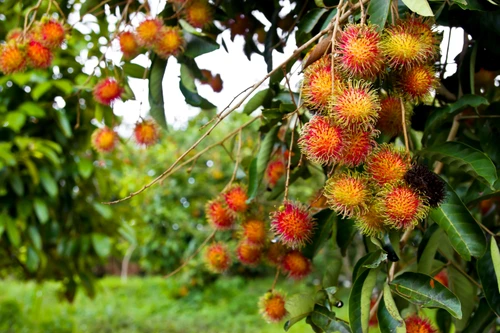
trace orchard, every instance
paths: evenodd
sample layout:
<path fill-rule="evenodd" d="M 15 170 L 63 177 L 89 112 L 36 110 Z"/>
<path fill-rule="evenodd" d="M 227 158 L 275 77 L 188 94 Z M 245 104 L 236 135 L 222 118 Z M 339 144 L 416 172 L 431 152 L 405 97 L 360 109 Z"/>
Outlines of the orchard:
<path fill-rule="evenodd" d="M 314 0 L 267 1 L 191 0 L 153 1 L 118 0 L 28 1 L 0 0 L 0 247 L 0 277 L 9 280 L 57 281 L 60 302 L 74 302 L 78 294 L 99 298 L 99 278 L 112 274 L 109 267 L 117 261 L 123 282 L 134 266 L 139 275 L 162 276 L 162 285 L 182 284 L 176 297 L 187 297 L 193 288 L 204 293 L 225 278 L 264 279 L 269 282 L 251 301 L 255 315 L 285 331 L 342 332 L 444 332 L 496 332 L 500 326 L 500 208 L 500 146 L 496 143 L 500 132 L 500 3 L 496 0 Z M 199 65 L 207 55 L 217 52 L 242 53 L 248 58 L 246 66 L 266 66 L 267 73 L 255 82 L 240 74 L 237 79 L 247 87 L 219 106 L 201 93 L 219 94 L 235 84 L 212 68 Z M 170 97 L 178 93 L 195 114 L 182 129 L 173 126 L 169 116 L 179 113 Z M 166 89 L 167 79 L 176 81 L 176 90 Z M 240 72 L 236 61 L 224 65 Z M 229 331 L 247 332 L 243 324 Z M 8 324 L 6 332 L 17 332 L 14 324 Z M 168 66 L 179 68 L 173 76 Z"/>

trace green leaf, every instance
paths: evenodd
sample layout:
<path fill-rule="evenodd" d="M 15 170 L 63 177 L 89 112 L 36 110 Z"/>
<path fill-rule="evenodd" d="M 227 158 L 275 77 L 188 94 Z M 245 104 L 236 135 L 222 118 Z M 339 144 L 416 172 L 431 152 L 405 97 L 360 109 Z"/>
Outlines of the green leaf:
<path fill-rule="evenodd" d="M 486 245 L 485 237 L 481 229 L 467 208 L 452 188 L 446 182 L 447 197 L 446 201 L 437 208 L 431 210 L 429 216 L 433 220 L 445 231 L 453 247 L 460 255 L 465 260 L 470 261 L 472 256 L 477 257 L 481 257 L 485 251 Z"/>
<path fill-rule="evenodd" d="M 377 31 L 382 31 L 386 23 L 390 8 L 391 0 L 371 0 L 368 7 L 367 11 L 369 16 L 369 22 L 377 26 Z"/>
<path fill-rule="evenodd" d="M 8 127 L 12 129 L 14 132 L 18 133 L 25 123 L 27 118 L 25 114 L 21 112 L 16 111 L 12 111 L 8 113 L 3 124 L 4 127 Z"/>
<path fill-rule="evenodd" d="M 461 333 L 482 333 L 487 332 L 486 328 L 496 319 L 496 315 L 490 308 L 485 298 L 482 298 L 480 301 L 478 306 L 470 320 L 467 326 Z"/>
<path fill-rule="evenodd" d="M 328 333 L 338 332 L 343 333 L 350 333 L 349 327 L 342 322 L 336 320 L 335 312 L 330 311 L 325 307 L 319 305 L 315 305 L 314 310 L 310 315 L 310 318 L 313 324 L 321 329 L 323 332 Z"/>
<path fill-rule="evenodd" d="M 383 293 L 383 300 L 379 304 L 377 315 L 379 326 L 381 333 L 402 333 L 406 332 L 406 328 L 405 323 L 399 312 L 399 311 L 392 296 L 392 292 L 390 289 L 389 285 L 385 282 Z"/>
<path fill-rule="evenodd" d="M 7 235 L 11 243 L 14 247 L 19 247 L 19 246 L 21 242 L 21 237 L 15 221 L 11 218 L 9 216 L 5 222 L 4 220 L 6 228 L 7 234 Z"/>
<path fill-rule="evenodd" d="M 151 109 L 150 110 L 150 114 L 156 122 L 156 123 L 166 130 L 167 126 L 166 118 L 165 114 L 163 92 L 162 83 L 167 64 L 167 60 L 162 59 L 155 55 L 152 62 L 151 69 L 149 73 L 148 82 L 149 93 L 148 98 Z"/>
<path fill-rule="evenodd" d="M 37 253 L 32 247 L 28 246 L 26 264 L 27 269 L 31 272 L 35 272 L 38 268 L 40 264 L 40 259 Z"/>
<path fill-rule="evenodd" d="M 499 293 L 500 291 L 500 253 L 495 237 L 491 237 L 490 248 L 491 255 L 495 273 L 496 275 L 497 282 L 499 286 Z"/>
<path fill-rule="evenodd" d="M 52 176 L 47 170 L 47 169 L 44 168 L 40 170 L 40 178 L 42 187 L 43 187 L 49 196 L 53 198 L 57 196 L 58 191 L 58 187 L 56 182 Z"/>
<path fill-rule="evenodd" d="M 269 89 L 265 89 L 258 92 L 248 101 L 244 107 L 243 111 L 244 113 L 249 115 L 273 96 L 273 92 L 272 90 L 268 88 Z"/>
<path fill-rule="evenodd" d="M 323 277 L 322 284 L 323 288 L 329 288 L 327 287 L 337 286 L 338 282 L 338 280 L 341 270 L 342 266 L 342 262 L 339 258 L 334 258 L 329 260 L 328 266 L 327 266 Z"/>
<path fill-rule="evenodd" d="M 33 206 L 37 217 L 41 224 L 45 224 L 49 219 L 49 211 L 47 206 L 44 200 L 40 198 L 35 198 L 33 202 Z"/>
<path fill-rule="evenodd" d="M 141 79 L 143 78 L 146 70 L 145 68 L 137 64 L 133 64 L 133 63 L 128 62 L 123 65 L 123 69 L 126 75 L 130 77 Z"/>
<path fill-rule="evenodd" d="M 103 258 L 107 257 L 110 253 L 111 249 L 111 239 L 107 236 L 103 234 L 97 233 L 92 233 L 91 238 L 92 244 L 95 251 L 99 257 Z"/>
<path fill-rule="evenodd" d="M 434 15 L 430 6 L 427 0 L 403 0 L 403 3 L 412 11 L 422 16 L 434 16 Z"/>
<path fill-rule="evenodd" d="M 436 252 L 440 244 L 441 240 L 443 236 L 444 230 L 440 228 L 438 224 L 432 224 L 426 231 L 421 242 L 420 242 L 418 250 L 418 272 L 425 274 L 430 274 L 432 270 L 432 266 Z"/>
<path fill-rule="evenodd" d="M 349 297 L 349 320 L 352 332 L 358 333 L 364 333 L 368 332 L 369 326 L 370 304 L 371 295 L 375 286 L 378 269 L 373 270 L 367 270 L 360 275 L 355 281 Z"/>
<path fill-rule="evenodd" d="M 493 186 L 493 191 L 489 186 L 485 186 L 484 184 L 475 179 L 469 187 L 465 196 L 463 200 L 468 206 L 473 205 L 481 201 L 486 200 L 493 197 L 500 197 L 500 180 L 497 180 Z"/>
<path fill-rule="evenodd" d="M 58 124 L 63 133 L 64 137 L 70 138 L 72 135 L 72 129 L 69 121 L 64 111 L 65 110 L 55 110 L 55 114 L 58 121 Z"/>
<path fill-rule="evenodd" d="M 471 315 L 475 305 L 477 301 L 477 287 L 466 277 L 460 272 L 451 265 L 447 269 L 449 285 L 450 290 L 458 297 L 461 303 L 461 308 L 463 316 L 460 320 L 455 320 L 455 326 L 457 331 L 461 331 L 465 328 L 468 321 Z"/>
<path fill-rule="evenodd" d="M 198 36 L 190 33 L 184 30 L 184 38 L 186 42 L 186 48 L 183 54 L 188 57 L 195 58 L 203 54 L 209 53 L 214 51 L 220 48 L 219 44 L 212 39 L 207 37 Z"/>
<path fill-rule="evenodd" d="M 28 228 L 28 233 L 33 244 L 35 248 L 35 249 L 40 250 L 42 249 L 42 240 L 38 229 L 34 226 L 33 225 Z"/>
<path fill-rule="evenodd" d="M 108 220 L 112 218 L 113 214 L 113 210 L 108 206 L 95 202 L 92 204 L 94 208 L 104 219 Z"/>
<path fill-rule="evenodd" d="M 376 250 L 367 254 L 358 260 L 354 266 L 353 271 L 352 280 L 354 281 L 365 271 L 370 268 L 377 268 L 383 260 L 387 260 L 387 254 L 380 250 Z"/>
<path fill-rule="evenodd" d="M 492 278 L 496 276 L 494 265 L 490 248 L 488 247 L 487 251 L 482 257 L 478 259 L 477 264 L 477 272 L 481 282 L 483 288 L 483 292 L 486 299 L 491 309 L 496 315 L 496 316 L 500 316 L 500 299 L 499 284 L 496 278 Z"/>
<path fill-rule="evenodd" d="M 15 193 L 20 197 L 24 195 L 24 186 L 21 178 L 17 172 L 16 173 L 12 173 L 9 178 L 10 184 Z"/>
<path fill-rule="evenodd" d="M 306 317 L 314 310 L 315 301 L 311 294 L 307 293 L 302 293 L 300 294 L 296 294 L 290 297 L 286 302 L 285 307 L 289 314 L 290 319 L 285 323 L 284 328 L 287 332 L 292 326 Z"/>
<path fill-rule="evenodd" d="M 83 157 L 78 160 L 77 165 L 78 171 L 82 178 L 87 179 L 89 178 L 92 173 L 94 167 L 92 161 L 87 158 Z"/>
<path fill-rule="evenodd" d="M 429 158 L 433 160 L 438 160 L 448 165 L 453 166 L 479 180 L 491 188 L 497 179 L 497 174 L 495 166 L 489 157 L 484 153 L 461 142 L 447 142 L 443 144 L 429 147 L 419 152 L 419 155 Z"/>
<path fill-rule="evenodd" d="M 320 8 L 316 8 L 311 10 L 300 20 L 300 22 L 298 25 L 298 29 L 297 33 L 300 34 L 307 34 L 311 32 L 318 23 L 321 18 L 327 11 L 326 9 Z"/>
<path fill-rule="evenodd" d="M 51 82 L 47 81 L 39 84 L 34 87 L 31 92 L 31 97 L 32 95 L 33 100 L 37 101 L 41 97 L 47 92 L 51 89 L 52 85 L 53 86 Z"/>
<path fill-rule="evenodd" d="M 441 308 L 447 311 L 456 318 L 461 319 L 462 317 L 462 313 L 460 300 L 449 290 L 439 282 L 431 277 L 423 274 L 410 272 L 405 272 L 394 279 L 390 284 L 392 290 L 401 297 L 418 306 L 429 308 Z"/>
<path fill-rule="evenodd" d="M 19 106 L 19 110 L 23 111 L 27 116 L 33 116 L 31 117 L 41 118 L 45 116 L 46 114 L 44 110 L 38 104 L 31 102 L 24 102 Z"/>
<path fill-rule="evenodd" d="M 316 6 L 324 8 L 325 7 L 327 6 L 325 5 L 323 0 L 315 0 L 315 2 Z"/>
<path fill-rule="evenodd" d="M 58 80 L 54 80 L 53 79 L 52 84 L 60 90 L 64 95 L 68 95 L 72 93 L 73 92 L 74 84 L 72 81 L 64 79 L 60 79 Z"/>
<path fill-rule="evenodd" d="M 337 244 L 341 250 L 342 255 L 345 256 L 347 249 L 355 235 L 357 230 L 354 223 L 353 219 L 338 219 L 337 224 Z"/>
<path fill-rule="evenodd" d="M 196 92 L 194 92 L 185 87 L 182 81 L 180 81 L 179 84 L 180 90 L 184 96 L 187 103 L 193 106 L 198 107 L 205 110 L 209 109 L 213 109 L 216 107 L 215 106 Z"/>
<path fill-rule="evenodd" d="M 324 209 L 317 213 L 313 217 L 316 222 L 316 227 L 311 242 L 303 249 L 302 254 L 308 258 L 313 259 L 318 252 L 324 245 L 331 236 L 332 232 L 332 228 L 336 220 L 337 215 L 333 211 L 329 209 Z"/>

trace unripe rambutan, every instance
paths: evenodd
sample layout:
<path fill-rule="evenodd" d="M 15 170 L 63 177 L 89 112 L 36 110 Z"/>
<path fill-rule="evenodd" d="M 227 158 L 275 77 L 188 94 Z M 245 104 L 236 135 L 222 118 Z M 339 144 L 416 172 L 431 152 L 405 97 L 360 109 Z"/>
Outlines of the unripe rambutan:
<path fill-rule="evenodd" d="M 128 31 L 124 31 L 119 34 L 118 38 L 121 52 L 122 52 L 125 59 L 131 59 L 138 55 L 139 53 L 139 46 L 136 38 L 136 34 L 133 32 Z"/>
<path fill-rule="evenodd" d="M 274 290 L 268 292 L 261 297 L 259 301 L 259 305 L 260 313 L 266 321 L 273 323 L 278 322 L 285 318 L 287 314 L 287 311 L 285 307 L 285 297 L 282 293 Z"/>
<path fill-rule="evenodd" d="M 235 217 L 229 210 L 225 204 L 222 200 L 217 200 L 208 201 L 205 207 L 205 212 L 207 220 L 215 229 L 220 230 L 227 230 L 233 227 L 235 221 Z"/>
<path fill-rule="evenodd" d="M 369 236 L 375 236 L 380 233 L 384 231 L 384 220 L 378 213 L 374 206 L 370 204 L 364 213 L 359 215 L 355 216 L 355 225 L 360 232 L 364 235 Z"/>
<path fill-rule="evenodd" d="M 278 210 L 271 213 L 271 228 L 276 234 L 282 242 L 284 244 L 292 248 L 299 248 L 305 245 L 305 243 L 310 241 L 313 234 L 316 224 L 306 207 L 299 203 L 294 203 L 290 201 L 285 201 L 281 207 Z"/>
<path fill-rule="evenodd" d="M 402 150 L 397 149 L 387 144 L 382 144 L 371 153 L 368 157 L 365 164 L 365 170 L 373 181 L 379 185 L 382 185 L 402 180 L 405 174 L 410 169 L 409 155 Z"/>
<path fill-rule="evenodd" d="M 222 243 L 214 243 L 209 246 L 206 250 L 205 255 L 205 259 L 208 269 L 216 273 L 222 273 L 230 267 L 231 263 L 231 259 L 229 251 L 226 245 Z"/>
<path fill-rule="evenodd" d="M 139 45 L 149 48 L 153 47 L 156 42 L 157 42 L 160 35 L 160 31 L 162 27 L 162 20 L 155 18 L 148 18 L 142 22 L 137 26 L 136 31 L 137 41 Z"/>
<path fill-rule="evenodd" d="M 446 270 L 444 269 L 443 268 L 440 272 L 433 277 L 436 280 L 446 287 L 448 288 L 449 283 L 448 279 L 448 275 Z"/>
<path fill-rule="evenodd" d="M 104 78 L 97 83 L 93 90 L 93 95 L 95 100 L 99 103 L 105 105 L 109 105 L 116 100 L 120 98 L 124 90 L 117 81 L 113 78 Z"/>
<path fill-rule="evenodd" d="M 66 33 L 64 26 L 60 22 L 51 19 L 45 22 L 40 23 L 35 29 L 36 30 L 35 34 L 39 40 L 42 45 L 52 50 L 53 50 L 61 46 L 64 41 Z"/>
<path fill-rule="evenodd" d="M 334 123 L 330 118 L 317 115 L 312 117 L 310 121 L 302 128 L 302 132 L 298 142 L 298 144 L 303 154 L 310 160 L 317 163 L 325 165 L 330 165 L 336 163 L 342 155 L 346 144 L 345 131 L 344 129 Z"/>
<path fill-rule="evenodd" d="M 159 35 L 156 42 L 154 46 L 155 52 L 162 58 L 166 59 L 171 55 L 176 56 L 183 51 L 185 41 L 184 40 L 182 32 L 178 27 L 171 27 L 165 26 L 160 29 Z"/>
<path fill-rule="evenodd" d="M 341 34 L 338 46 L 340 55 L 339 59 L 341 68 L 349 76 L 370 79 L 380 74 L 384 67 L 384 60 L 379 45 L 381 37 L 379 33 L 373 25 L 355 24 L 357 25 L 347 25 Z"/>
<path fill-rule="evenodd" d="M 285 255 L 283 259 L 282 266 L 284 271 L 287 272 L 289 277 L 295 280 L 299 280 L 307 276 L 311 271 L 311 263 L 309 259 L 305 257 L 302 253 L 296 250 L 292 250 Z"/>
<path fill-rule="evenodd" d="M 246 211 L 248 207 L 247 200 L 248 200 L 248 196 L 244 187 L 240 185 L 233 185 L 222 194 L 228 207 L 232 212 L 238 213 L 242 213 Z"/>
<path fill-rule="evenodd" d="M 29 65 L 33 68 L 38 69 L 44 69 L 49 67 L 52 61 L 53 55 L 50 49 L 47 48 L 37 41 L 31 40 L 27 45 L 26 49 L 26 53 Z"/>
<path fill-rule="evenodd" d="M 7 33 L 6 40 L 8 42 L 14 40 L 14 41 L 20 39 L 23 35 L 23 30 L 19 28 L 15 28 L 11 30 Z"/>
<path fill-rule="evenodd" d="M 262 248 L 243 239 L 239 244 L 236 251 L 239 260 L 243 265 L 252 266 L 256 266 L 259 262 L 261 258 L 262 252 Z"/>
<path fill-rule="evenodd" d="M 102 127 L 104 128 L 97 129 L 92 133 L 91 140 L 92 145 L 97 152 L 106 153 L 113 151 L 115 149 L 118 138 L 118 134 L 111 129 L 107 127 Z"/>
<path fill-rule="evenodd" d="M 429 53 L 433 53 L 434 56 L 437 56 L 439 51 L 439 42 L 432 28 L 432 23 L 429 19 L 418 16 L 411 16 L 408 18 L 399 22 L 404 28 L 405 30 L 410 31 L 417 36 L 422 44 L 422 48 L 427 49 Z M 427 59 L 428 63 L 433 61 L 434 57 L 431 57 L 431 59 Z"/>
<path fill-rule="evenodd" d="M 266 253 L 266 258 L 268 262 L 272 265 L 277 266 L 281 266 L 284 257 L 287 251 L 285 247 L 282 243 L 278 242 L 271 242 L 268 247 Z"/>
<path fill-rule="evenodd" d="M 242 226 L 243 230 L 242 234 L 243 238 L 247 240 L 249 243 L 260 246 L 264 245 L 267 239 L 267 233 L 268 229 L 264 221 L 254 219 L 250 219 L 245 222 Z"/>
<path fill-rule="evenodd" d="M 397 80 L 397 88 L 409 99 L 415 101 L 419 101 L 430 95 L 430 91 L 437 85 L 437 79 L 435 71 L 430 66 L 424 65 L 418 65 L 401 72 Z"/>
<path fill-rule="evenodd" d="M 338 173 L 331 178 L 328 179 L 324 188 L 324 194 L 331 209 L 344 217 L 350 217 L 364 213 L 367 208 L 367 203 L 371 196 L 371 192 L 369 188 L 368 179 L 362 174 L 355 172 L 346 171 Z"/>
<path fill-rule="evenodd" d="M 399 98 L 392 96 L 388 96 L 381 99 L 380 104 L 381 108 L 379 112 L 379 118 L 376 127 L 384 134 L 388 135 L 392 137 L 403 133 L 402 119 L 402 115 L 401 102 Z M 407 103 L 403 101 L 405 108 L 405 115 L 406 125 L 409 126 L 411 118 L 412 110 L 411 106 Z"/>
<path fill-rule="evenodd" d="M 268 185 L 268 187 L 273 188 L 285 173 L 286 171 L 286 167 L 285 162 L 281 159 L 277 159 L 275 160 L 270 162 L 267 167 L 266 169 L 265 176 L 265 181 Z"/>
<path fill-rule="evenodd" d="M 0 46 L 0 71 L 6 75 L 22 71 L 26 68 L 26 55 L 25 51 L 18 46 L 14 44 L 8 44 Z"/>
<path fill-rule="evenodd" d="M 160 133 L 159 134 L 159 129 L 155 122 L 151 120 L 145 120 L 140 123 L 137 123 L 134 129 L 134 137 L 137 144 L 144 146 L 150 146 L 154 144 L 158 141 Z"/>
<path fill-rule="evenodd" d="M 445 199 L 446 195 L 446 186 L 444 181 L 439 176 L 422 164 L 414 163 L 404 176 L 404 181 L 413 188 L 417 190 L 421 194 L 425 196 L 430 207 L 435 208 L 439 206 Z"/>
<path fill-rule="evenodd" d="M 191 0 L 188 4 L 184 11 L 184 16 L 187 22 L 189 22 L 193 27 L 198 28 L 203 28 L 210 24 L 213 20 L 213 11 L 208 1 L 204 0 Z"/>
<path fill-rule="evenodd" d="M 374 125 L 378 118 L 378 112 L 380 108 L 379 100 L 376 93 L 372 88 L 370 83 L 362 81 L 348 81 L 347 84 L 339 85 L 335 92 L 331 109 L 331 115 L 341 126 L 353 128 L 368 129 Z"/>
<path fill-rule="evenodd" d="M 420 317 L 417 315 L 411 315 L 405 319 L 406 332 L 409 333 L 435 333 L 437 332 L 433 327 L 429 320 L 426 318 Z"/>
<path fill-rule="evenodd" d="M 365 161 L 367 157 L 372 151 L 376 144 L 374 139 L 378 134 L 377 130 L 370 129 L 366 131 L 360 130 L 351 130 L 347 131 L 346 140 L 347 144 L 341 157 L 340 162 L 349 167 L 355 167 L 359 165 Z"/>
<path fill-rule="evenodd" d="M 418 192 L 402 182 L 390 185 L 386 185 L 378 195 L 377 202 L 376 204 L 378 213 L 383 217 L 385 224 L 399 230 L 413 229 L 421 220 L 427 216 L 429 209 L 425 200 L 420 196 Z"/>
<path fill-rule="evenodd" d="M 326 111 L 330 108 L 332 97 L 332 80 L 331 57 L 328 55 L 316 61 L 306 68 L 304 72 L 304 77 L 302 85 L 302 97 L 306 106 L 313 112 L 316 112 L 322 114 L 326 114 Z M 339 81 L 338 77 L 335 76 L 336 87 Z"/>

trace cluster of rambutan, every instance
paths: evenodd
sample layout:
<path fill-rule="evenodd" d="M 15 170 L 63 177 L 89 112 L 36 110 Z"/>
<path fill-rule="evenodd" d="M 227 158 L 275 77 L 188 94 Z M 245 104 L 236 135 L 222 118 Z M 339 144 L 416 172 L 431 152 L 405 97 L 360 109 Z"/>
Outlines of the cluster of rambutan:
<path fill-rule="evenodd" d="M 324 194 L 330 207 L 341 216 L 354 219 L 361 232 L 366 235 L 376 235 L 389 227 L 401 230 L 411 229 L 427 215 L 430 207 L 436 207 L 444 198 L 444 184 L 440 178 L 425 167 L 412 162 L 409 153 L 390 144 L 377 144 L 375 140 L 381 132 L 391 137 L 401 134 L 409 124 L 411 105 L 426 99 L 436 82 L 435 74 L 430 64 L 437 56 L 439 50 L 437 40 L 429 21 L 411 16 L 404 20 L 400 20 L 379 33 L 374 26 L 362 24 L 347 24 L 341 33 L 334 54 L 327 55 L 312 64 L 305 70 L 302 92 L 306 106 L 315 114 L 303 128 L 298 142 L 302 152 L 308 159 L 325 166 L 336 167 L 334 175 L 328 179 L 324 188 Z M 359 170 L 364 164 L 364 172 Z"/>
<path fill-rule="evenodd" d="M 45 17 L 38 21 L 34 22 L 30 30 L 24 31 L 18 28 L 11 30 L 7 35 L 5 43 L 0 46 L 0 71 L 5 75 L 23 71 L 28 66 L 34 69 L 43 69 L 47 68 L 51 65 L 53 58 L 53 52 L 60 48 L 66 37 L 66 30 L 63 24 L 54 19 Z"/>

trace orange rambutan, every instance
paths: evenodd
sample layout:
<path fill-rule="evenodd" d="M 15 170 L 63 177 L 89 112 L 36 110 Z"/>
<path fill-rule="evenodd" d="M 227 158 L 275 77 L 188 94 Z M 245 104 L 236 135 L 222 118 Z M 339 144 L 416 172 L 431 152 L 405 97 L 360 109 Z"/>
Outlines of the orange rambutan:
<path fill-rule="evenodd" d="M 26 66 L 26 54 L 25 50 L 17 45 L 13 44 L 6 44 L 1 46 L 0 47 L 0 71 L 6 75 L 14 73 L 23 71 Z"/>
<path fill-rule="evenodd" d="M 43 46 L 39 41 L 31 40 L 27 45 L 26 49 L 26 53 L 29 65 L 33 68 L 38 69 L 44 69 L 49 67 L 52 62 L 53 56 L 51 50 Z"/>
<path fill-rule="evenodd" d="M 125 59 L 131 59 L 138 55 L 139 53 L 139 45 L 137 41 L 137 38 L 135 33 L 130 31 L 124 31 L 119 34 L 118 38 L 121 52 L 122 52 Z"/>
<path fill-rule="evenodd" d="M 14 28 L 8 32 L 6 36 L 6 40 L 7 42 L 20 39 L 23 35 L 23 30 L 19 28 Z"/>
<path fill-rule="evenodd" d="M 426 217 L 429 211 L 429 207 L 424 199 L 413 189 L 402 182 L 399 182 L 391 185 L 386 185 L 378 195 L 376 206 L 379 215 L 382 216 L 385 224 L 395 229 L 402 230 L 413 229 L 422 219 Z"/>
<path fill-rule="evenodd" d="M 191 0 L 188 4 L 184 11 L 184 16 L 187 22 L 189 22 L 193 27 L 198 28 L 203 28 L 212 23 L 213 19 L 213 11 L 208 1 L 206 0 Z"/>
<path fill-rule="evenodd" d="M 163 25 L 161 20 L 157 18 L 148 18 L 139 24 L 136 29 L 136 33 L 137 41 L 139 45 L 145 47 L 150 48 L 154 46 L 160 36 L 160 31 Z"/>
<path fill-rule="evenodd" d="M 185 42 L 183 36 L 182 31 L 177 27 L 173 27 L 165 26 L 160 29 L 158 38 L 154 46 L 155 52 L 162 58 L 166 59 L 171 55 L 176 56 L 183 51 Z"/>
<path fill-rule="evenodd" d="M 368 129 L 374 125 L 378 118 L 378 112 L 380 108 L 379 100 L 376 93 L 372 88 L 370 83 L 363 81 L 353 81 L 349 80 L 346 84 L 338 85 L 334 95 L 330 114 L 341 126 L 346 127 L 364 129 Z"/>
<path fill-rule="evenodd" d="M 271 213 L 271 228 L 276 234 L 282 242 L 284 244 L 292 248 L 299 248 L 305 245 L 305 243 L 310 241 L 313 234 L 316 223 L 305 206 L 299 203 L 295 203 L 290 201 L 285 201 L 279 209 Z"/>
<path fill-rule="evenodd" d="M 144 120 L 141 122 L 136 124 L 134 130 L 134 137 L 137 144 L 144 146 L 150 146 L 154 144 L 158 141 L 160 134 L 159 129 L 157 125 L 154 121 L 150 120 Z"/>
<path fill-rule="evenodd" d="M 118 136 L 116 132 L 111 129 L 107 127 L 103 127 L 95 130 L 92 134 L 91 139 L 91 143 L 95 150 L 102 153 L 106 153 L 110 152 L 114 150 L 118 141 Z"/>
<path fill-rule="evenodd" d="M 267 248 L 266 254 L 266 258 L 268 262 L 272 265 L 276 266 L 280 266 L 287 251 L 284 245 L 280 242 L 271 242 Z"/>
<path fill-rule="evenodd" d="M 53 50 L 61 46 L 64 41 L 66 33 L 65 29 L 63 24 L 53 19 L 51 19 L 46 21 L 39 24 L 35 29 L 35 34 L 39 40 L 38 41 L 44 46 L 52 50 Z"/>
<path fill-rule="evenodd" d="M 231 213 L 223 201 L 218 199 L 207 202 L 205 207 L 205 211 L 206 217 L 210 225 L 212 225 L 215 229 L 220 230 L 227 230 L 232 228 L 235 221 L 235 217 Z"/>
<path fill-rule="evenodd" d="M 355 216 L 355 225 L 360 232 L 364 235 L 369 236 L 375 236 L 380 233 L 384 231 L 384 219 L 378 213 L 374 206 L 370 204 L 364 213 L 359 215 Z"/>
<path fill-rule="evenodd" d="M 427 318 L 419 317 L 419 316 L 415 314 L 410 316 L 405 319 L 406 331 L 408 333 L 437 333 L 437 330 L 435 329 Z"/>
<path fill-rule="evenodd" d="M 345 171 L 337 174 L 327 180 L 324 189 L 324 194 L 331 209 L 344 217 L 352 217 L 366 212 L 367 208 L 367 203 L 371 196 L 368 180 L 365 176 L 357 172 Z"/>
<path fill-rule="evenodd" d="M 367 79 L 373 78 L 380 74 L 384 67 L 384 60 L 379 45 L 381 37 L 380 34 L 373 25 L 350 24 L 346 26 L 341 34 L 338 46 L 340 55 L 339 60 L 340 66 L 347 75 Z"/>
<path fill-rule="evenodd" d="M 346 144 L 344 129 L 334 123 L 334 121 L 326 117 L 317 115 L 312 117 L 310 121 L 302 127 L 302 132 L 298 140 L 298 144 L 303 154 L 310 160 L 317 163 L 325 165 L 330 165 L 336 163 L 341 157 Z"/>
<path fill-rule="evenodd" d="M 359 165 L 365 161 L 367 157 L 372 151 L 376 144 L 374 138 L 380 133 L 376 130 L 371 129 L 369 130 L 351 130 L 347 131 L 346 140 L 347 144 L 341 157 L 340 162 L 349 167 L 355 167 Z"/>
<path fill-rule="evenodd" d="M 285 305 L 285 297 L 280 291 L 272 290 L 263 295 L 259 300 L 259 305 L 260 313 L 266 321 L 274 323 L 274 322 L 278 322 L 285 318 L 287 314 L 287 311 Z"/>
<path fill-rule="evenodd" d="M 404 176 L 411 166 L 409 155 L 402 150 L 394 148 L 393 146 L 386 144 L 382 144 L 373 151 L 368 157 L 365 164 L 365 170 L 376 184 L 381 185 L 398 181 L 403 179 Z"/>
<path fill-rule="evenodd" d="M 99 103 L 105 105 L 109 105 L 116 100 L 120 98 L 124 90 L 117 81 L 116 79 L 112 78 L 104 78 L 97 83 L 93 90 L 93 95 L 95 100 Z"/>
<path fill-rule="evenodd" d="M 282 266 L 284 271 L 287 272 L 289 277 L 296 280 L 299 280 L 307 276 L 312 271 L 311 265 L 311 261 L 307 258 L 300 252 L 296 250 L 292 250 L 285 255 L 283 259 Z"/>
<path fill-rule="evenodd" d="M 248 207 L 247 201 L 248 197 L 246 190 L 242 185 L 236 184 L 228 188 L 223 194 L 223 196 L 228 207 L 232 212 L 238 213 L 242 213 L 246 211 Z"/>
<path fill-rule="evenodd" d="M 214 243 L 207 247 L 205 254 L 205 259 L 208 269 L 213 272 L 218 273 L 222 273 L 228 269 L 231 264 L 231 259 L 229 251 L 226 245 L 222 243 Z"/>
<path fill-rule="evenodd" d="M 251 243 L 243 239 L 239 244 L 236 250 L 239 261 L 244 265 L 251 266 L 256 266 L 259 262 L 261 258 L 262 254 L 262 248 L 259 246 Z"/>
<path fill-rule="evenodd" d="M 330 107 L 332 98 L 332 71 L 331 58 L 329 55 L 321 58 L 313 63 L 305 69 L 302 87 L 302 97 L 306 106 L 313 112 L 316 112 L 324 115 Z M 339 82 L 338 76 L 335 76 L 335 82 Z"/>
<path fill-rule="evenodd" d="M 440 272 L 433 277 L 436 280 L 446 287 L 450 286 L 449 285 L 448 275 L 446 269 L 442 269 Z"/>
<path fill-rule="evenodd" d="M 275 160 L 270 162 L 268 165 L 266 169 L 265 176 L 265 181 L 268 185 L 268 187 L 273 188 L 281 178 L 286 172 L 286 167 L 285 162 L 281 159 L 277 159 Z"/>
<path fill-rule="evenodd" d="M 254 219 L 248 219 L 242 226 L 243 230 L 242 234 L 243 238 L 247 240 L 251 244 L 260 246 L 264 245 L 267 239 L 267 232 L 268 230 L 265 222 L 260 220 Z"/>
<path fill-rule="evenodd" d="M 397 81 L 397 88 L 409 99 L 413 101 L 418 101 L 423 99 L 429 95 L 431 90 L 436 86 L 437 82 L 436 73 L 432 67 L 425 65 L 418 65 L 403 71 L 399 75 Z"/>
<path fill-rule="evenodd" d="M 381 99 L 380 104 L 381 108 L 379 112 L 379 118 L 377 124 L 377 128 L 384 134 L 388 135 L 392 137 L 403 133 L 402 118 L 401 99 L 393 96 L 388 96 Z M 405 109 L 405 114 L 406 126 L 410 125 L 411 116 L 412 112 L 411 106 L 407 103 L 403 101 Z"/>

